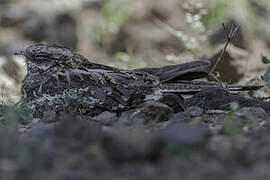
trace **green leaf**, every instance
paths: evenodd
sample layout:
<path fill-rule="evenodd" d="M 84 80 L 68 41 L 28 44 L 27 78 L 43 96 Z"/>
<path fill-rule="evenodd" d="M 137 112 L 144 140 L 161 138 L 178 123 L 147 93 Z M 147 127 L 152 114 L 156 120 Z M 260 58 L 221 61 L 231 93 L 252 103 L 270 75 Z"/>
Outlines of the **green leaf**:
<path fill-rule="evenodd" d="M 270 61 L 266 56 L 262 56 L 261 59 L 262 63 L 267 64 L 269 64 L 270 62 Z"/>

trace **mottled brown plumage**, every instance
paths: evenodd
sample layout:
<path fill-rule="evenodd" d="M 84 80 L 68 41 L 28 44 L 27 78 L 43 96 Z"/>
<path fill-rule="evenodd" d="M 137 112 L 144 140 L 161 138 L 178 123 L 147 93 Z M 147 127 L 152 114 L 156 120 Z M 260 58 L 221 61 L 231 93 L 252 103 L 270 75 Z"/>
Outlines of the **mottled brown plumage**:
<path fill-rule="evenodd" d="M 28 47 L 25 51 L 15 53 L 26 56 L 27 70 L 27 75 L 23 81 L 21 90 L 23 97 L 27 102 L 36 104 L 36 101 L 44 101 L 44 95 L 47 96 L 54 97 L 67 92 L 69 89 L 76 93 L 75 90 L 81 90 L 81 97 L 86 98 L 90 97 L 96 100 L 92 103 L 93 109 L 84 107 L 85 112 L 91 112 L 97 107 L 101 110 L 122 111 L 131 107 L 143 100 L 145 95 L 153 93 L 161 85 L 158 77 L 142 71 L 127 71 L 103 65 L 92 63 L 82 56 L 73 52 L 66 48 L 55 45 L 48 45 L 42 44 Z M 50 98 L 54 100 L 56 98 Z"/>
<path fill-rule="evenodd" d="M 43 44 L 30 46 L 25 50 L 17 52 L 16 54 L 25 56 L 27 67 L 27 74 L 22 83 L 21 93 L 23 97 L 37 116 L 40 116 L 44 111 L 52 109 L 58 112 L 69 110 L 74 111 L 78 111 L 85 114 L 93 115 L 103 111 L 112 111 L 121 112 L 137 105 L 144 101 L 146 96 L 164 92 L 187 92 L 188 86 L 184 80 L 193 80 L 197 78 L 208 76 L 207 70 L 210 65 L 209 61 L 198 61 L 177 65 L 167 66 L 159 68 L 148 68 L 129 70 L 124 70 L 90 62 L 84 57 L 74 52 L 67 48 L 55 45 Z"/>

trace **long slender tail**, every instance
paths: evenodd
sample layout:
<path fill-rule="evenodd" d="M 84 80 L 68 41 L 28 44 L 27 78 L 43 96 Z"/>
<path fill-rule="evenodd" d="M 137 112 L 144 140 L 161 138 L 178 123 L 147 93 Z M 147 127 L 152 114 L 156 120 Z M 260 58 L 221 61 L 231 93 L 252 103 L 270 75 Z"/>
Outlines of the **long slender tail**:
<path fill-rule="evenodd" d="M 219 83 L 215 82 L 201 81 L 191 81 L 179 80 L 169 83 L 163 83 L 161 89 L 162 87 L 162 92 L 180 93 L 183 94 L 193 94 L 199 92 L 204 89 L 209 88 L 222 88 L 223 86 Z M 250 85 L 228 85 L 223 87 L 226 88 L 230 91 L 240 91 L 257 90 L 263 87 L 264 86 Z"/>

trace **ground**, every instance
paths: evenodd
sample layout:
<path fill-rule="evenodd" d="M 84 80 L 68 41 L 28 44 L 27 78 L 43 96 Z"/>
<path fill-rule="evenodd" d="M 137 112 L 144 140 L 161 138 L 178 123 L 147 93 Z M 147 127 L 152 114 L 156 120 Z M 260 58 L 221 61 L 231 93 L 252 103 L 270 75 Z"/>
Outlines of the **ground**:
<path fill-rule="evenodd" d="M 269 96 L 268 79 L 268 65 L 261 62 L 266 61 L 270 55 L 269 44 L 268 18 L 270 13 L 267 1 L 225 1 L 198 0 L 194 1 L 176 0 L 169 1 L 155 0 L 124 1 L 120 0 L 93 1 L 16 1 L 2 0 L 0 4 L 0 78 L 2 102 L 0 108 L 0 178 L 5 179 L 154 179 L 270 179 L 269 167 L 270 106 L 267 100 Z M 146 101 L 141 106 L 120 114 L 105 112 L 94 117 L 85 116 L 78 114 L 64 113 L 57 119 L 49 115 L 42 119 L 33 118 L 25 106 L 20 100 L 20 84 L 26 72 L 22 58 L 15 58 L 12 54 L 15 50 L 26 47 L 30 44 L 45 42 L 66 46 L 87 57 L 90 61 L 128 69 L 149 66 L 158 66 L 181 63 L 201 59 L 209 59 L 215 61 L 224 44 L 225 35 L 222 22 L 229 26 L 233 22 L 240 28 L 216 70 L 224 84 L 256 84 L 265 85 L 260 90 L 245 92 L 231 93 L 222 88 L 211 88 L 191 96 L 184 96 L 186 110 L 182 112 L 157 101 Z"/>

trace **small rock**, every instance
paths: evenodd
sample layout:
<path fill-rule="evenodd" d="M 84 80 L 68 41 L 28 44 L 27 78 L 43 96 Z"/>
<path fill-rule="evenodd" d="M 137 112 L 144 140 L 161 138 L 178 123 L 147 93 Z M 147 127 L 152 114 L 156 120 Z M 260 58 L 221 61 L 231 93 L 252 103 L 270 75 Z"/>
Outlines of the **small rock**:
<path fill-rule="evenodd" d="M 33 123 L 29 129 L 26 135 L 26 137 L 31 137 L 29 138 L 37 139 L 43 141 L 49 137 L 51 137 L 53 131 L 52 130 L 55 125 L 56 125 L 55 123 L 53 124 L 54 123 L 47 124 L 40 122 L 36 122 L 38 123 Z"/>
<path fill-rule="evenodd" d="M 123 112 L 119 118 L 117 122 L 116 120 L 115 126 L 121 127 L 122 126 L 140 125 L 146 124 L 148 118 L 143 116 L 139 114 L 138 115 L 138 111 L 136 108 L 135 110 L 131 110 Z"/>
<path fill-rule="evenodd" d="M 244 114 L 246 113 L 244 112 L 250 112 L 254 117 L 258 119 L 259 118 L 264 118 L 268 115 L 267 114 L 263 108 L 259 107 L 244 107 L 240 109 L 240 112 Z"/>
<path fill-rule="evenodd" d="M 111 159 L 115 161 L 127 161 L 150 160 L 155 160 L 160 157 L 161 150 L 163 149 L 164 145 L 164 143 L 162 139 L 158 136 L 156 136 L 152 134 L 147 133 L 141 129 L 137 129 L 130 131 L 130 129 L 123 129 L 118 131 L 112 132 L 107 132 L 102 141 L 102 144 L 110 159 Z"/>
<path fill-rule="evenodd" d="M 144 102 L 139 108 L 133 109 L 129 111 L 123 112 L 118 121 L 117 122 L 117 126 L 128 125 L 134 125 L 134 124 L 138 125 L 151 123 L 156 122 L 166 121 L 172 116 L 173 112 L 173 110 L 167 105 L 157 101 L 151 100 Z"/>
<path fill-rule="evenodd" d="M 154 121 L 165 121 L 169 119 L 173 112 L 173 111 L 168 105 L 161 103 L 157 101 L 148 101 L 144 103 L 139 110 L 139 112 L 138 113 L 150 118 Z"/>
<path fill-rule="evenodd" d="M 189 145 L 193 147 L 194 146 L 199 146 L 205 144 L 208 138 L 211 134 L 209 128 L 200 126 L 194 126 L 184 123 L 177 123 L 179 124 L 175 124 L 162 131 L 162 136 L 169 145 L 176 145 L 181 147 L 182 146 Z"/>
<path fill-rule="evenodd" d="M 94 119 L 98 122 L 102 124 L 103 125 L 111 125 L 117 120 L 116 113 L 111 113 L 113 112 L 104 111 L 106 112 L 103 112 L 100 114 L 92 118 Z"/>
<path fill-rule="evenodd" d="M 231 103 L 234 102 L 238 102 L 241 108 L 242 107 L 258 107 L 263 108 L 268 114 L 270 111 L 270 103 L 268 102 L 263 101 L 259 99 L 255 99 L 247 98 L 241 95 L 237 94 L 231 93 L 227 90 L 223 88 L 207 88 L 209 89 L 204 89 L 200 92 L 196 94 L 192 97 L 185 100 L 185 105 L 186 107 L 197 106 L 202 108 L 205 110 L 221 110 L 230 111 L 231 109 Z"/>
<path fill-rule="evenodd" d="M 187 117 L 185 112 L 180 112 L 175 114 L 168 120 L 168 121 L 172 123 L 177 122 L 185 122 L 186 120 L 186 122 L 190 121 L 190 117 L 189 116 Z"/>
<path fill-rule="evenodd" d="M 199 107 L 195 106 L 192 106 L 186 110 L 185 113 L 191 115 L 189 116 L 194 117 L 201 116 L 203 113 L 203 109 Z"/>
<path fill-rule="evenodd" d="M 208 145 L 207 143 L 207 149 L 215 154 L 215 156 L 221 160 L 233 162 L 234 161 L 240 163 L 245 166 L 248 165 L 251 160 L 254 156 L 252 156 L 248 155 L 248 150 L 250 149 L 248 146 L 249 139 L 243 136 L 236 136 L 232 137 L 226 136 L 217 135 L 210 138 Z"/>
<path fill-rule="evenodd" d="M 53 144 L 53 138 L 52 140 L 53 134 L 53 130 L 57 123 L 45 123 L 47 124 L 40 122 L 35 122 L 37 123 L 32 123 L 31 126 L 26 132 L 24 136 L 24 139 L 27 140 L 28 138 L 35 141 L 41 142 L 43 146 L 43 148 L 47 150 L 47 151 L 51 151 L 52 147 L 53 147 L 52 142 Z"/>
<path fill-rule="evenodd" d="M 199 107 L 195 106 L 192 106 L 184 112 L 180 112 L 173 115 L 169 120 L 169 121 L 173 123 L 176 122 L 189 122 L 191 121 L 193 117 L 201 116 L 203 113 L 203 109 Z"/>
<path fill-rule="evenodd" d="M 59 120 L 61 120 L 59 124 L 53 129 L 53 136 L 54 146 L 64 147 L 66 148 L 68 147 L 72 149 L 72 150 L 76 150 L 81 151 L 83 147 L 84 148 L 88 147 L 89 145 L 94 144 L 101 139 L 102 136 L 101 131 L 101 127 L 99 124 L 92 122 L 94 121 L 88 120 L 88 121 L 79 117 L 66 114 Z"/>

